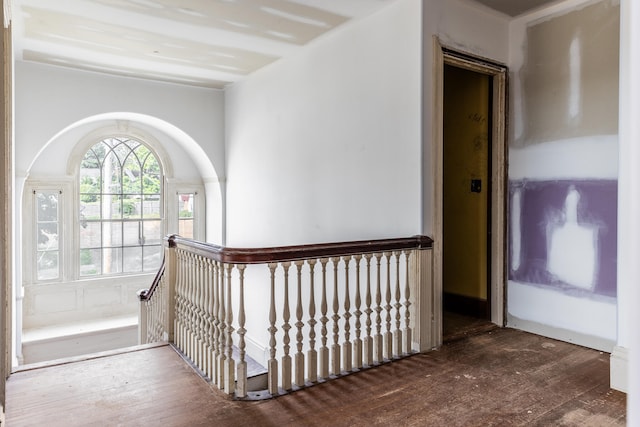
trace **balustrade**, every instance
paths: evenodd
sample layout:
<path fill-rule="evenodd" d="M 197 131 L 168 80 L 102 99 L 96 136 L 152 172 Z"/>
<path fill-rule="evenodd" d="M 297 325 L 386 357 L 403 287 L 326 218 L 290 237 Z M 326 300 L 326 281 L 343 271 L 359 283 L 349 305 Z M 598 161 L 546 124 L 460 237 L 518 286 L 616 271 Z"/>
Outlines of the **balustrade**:
<path fill-rule="evenodd" d="M 426 303 L 434 299 L 423 295 L 431 292 L 430 276 L 420 269 L 430 264 L 431 239 L 424 237 L 258 249 L 232 249 L 172 236 L 166 240 L 165 259 L 150 289 L 140 292 L 140 342 L 170 341 L 218 388 L 238 398 L 252 397 L 249 382 L 248 357 L 267 367 L 266 395 L 273 396 L 431 348 L 434 344 L 423 331 L 429 330 L 432 306 Z"/>

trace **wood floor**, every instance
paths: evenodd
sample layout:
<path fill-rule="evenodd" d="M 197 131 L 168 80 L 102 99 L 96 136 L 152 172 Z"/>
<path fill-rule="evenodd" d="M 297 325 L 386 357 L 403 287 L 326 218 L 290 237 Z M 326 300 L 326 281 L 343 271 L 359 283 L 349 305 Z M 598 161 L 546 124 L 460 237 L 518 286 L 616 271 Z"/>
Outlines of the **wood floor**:
<path fill-rule="evenodd" d="M 506 328 L 498 329 L 446 343 L 440 350 L 414 356 L 270 400 L 249 402 L 231 400 L 212 388 L 199 376 L 168 346 L 164 346 L 107 357 L 20 372 L 11 376 L 7 384 L 7 425 L 11 427 L 30 426 L 392 426 L 625 426 L 625 395 L 608 389 L 609 355 L 600 352 Z"/>

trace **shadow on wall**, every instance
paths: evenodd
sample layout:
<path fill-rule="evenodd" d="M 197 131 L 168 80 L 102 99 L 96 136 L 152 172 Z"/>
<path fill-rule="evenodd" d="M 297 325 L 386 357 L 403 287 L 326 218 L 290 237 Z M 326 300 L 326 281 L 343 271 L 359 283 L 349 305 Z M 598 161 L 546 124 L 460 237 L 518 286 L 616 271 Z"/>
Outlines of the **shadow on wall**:
<path fill-rule="evenodd" d="M 599 295 L 609 297 L 616 297 L 617 272 L 616 268 L 617 250 L 617 180 L 592 180 L 532 181 L 522 180 L 510 182 L 510 261 L 509 278 L 519 282 L 544 287 L 550 287 L 565 293 L 577 296 Z"/>

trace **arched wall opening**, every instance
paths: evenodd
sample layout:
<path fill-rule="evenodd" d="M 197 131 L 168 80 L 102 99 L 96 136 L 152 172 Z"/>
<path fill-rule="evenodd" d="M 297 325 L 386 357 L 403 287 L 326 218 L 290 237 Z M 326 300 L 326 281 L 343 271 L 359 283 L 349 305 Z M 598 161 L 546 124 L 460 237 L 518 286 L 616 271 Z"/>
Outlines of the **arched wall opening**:
<path fill-rule="evenodd" d="M 77 167 L 87 149 L 101 138 L 110 135 L 124 135 L 144 141 L 156 153 L 162 164 L 166 185 L 165 192 L 168 202 L 170 193 L 180 188 L 202 188 L 204 205 L 200 239 L 224 245 L 224 218 L 223 181 L 199 143 L 178 127 L 162 119 L 142 114 L 123 112 L 116 112 L 92 116 L 73 123 L 61 130 L 46 142 L 31 161 L 25 175 L 16 177 L 16 193 L 20 202 L 16 203 L 15 210 L 17 242 L 15 267 L 17 274 L 15 298 L 16 332 L 14 359 L 20 363 L 24 361 L 23 346 L 25 337 L 23 320 L 27 311 L 32 312 L 38 309 L 38 304 L 49 307 L 41 301 L 58 298 L 60 303 L 59 312 L 54 307 L 50 313 L 54 323 L 65 317 L 59 313 L 68 310 L 74 304 L 89 307 L 87 301 L 94 300 L 99 307 L 102 299 L 107 302 L 111 297 L 106 282 L 102 288 L 90 290 L 81 288 L 88 285 L 75 276 L 75 283 L 56 283 L 37 285 L 35 293 L 24 288 L 26 258 L 24 236 L 31 237 L 32 216 L 25 208 L 26 200 L 31 197 L 32 183 L 68 182 L 71 189 L 76 179 Z M 124 298 L 130 303 L 129 298 L 135 299 L 135 289 L 123 289 L 117 292 L 128 295 Z M 74 203 L 72 191 L 68 191 L 69 195 L 62 199 L 65 203 Z M 47 335 L 35 333 L 33 340 Z M 141 275 L 137 279 L 143 282 L 149 279 Z M 102 308 L 94 309 L 99 313 L 109 311 Z M 120 327 L 117 321 L 111 325 L 116 329 Z M 66 299 L 62 296 L 66 293 L 72 297 Z M 87 352 L 94 350 L 89 346 Z"/>

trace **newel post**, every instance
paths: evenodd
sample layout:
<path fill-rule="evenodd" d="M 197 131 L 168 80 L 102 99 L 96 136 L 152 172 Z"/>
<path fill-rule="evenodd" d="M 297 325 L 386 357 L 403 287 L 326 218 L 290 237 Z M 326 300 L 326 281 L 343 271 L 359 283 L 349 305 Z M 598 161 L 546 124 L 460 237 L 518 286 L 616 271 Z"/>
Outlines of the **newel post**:
<path fill-rule="evenodd" d="M 148 309 L 144 296 L 149 290 L 145 289 L 137 291 L 139 312 L 138 313 L 138 345 L 147 344 L 147 340 L 148 334 L 147 335 L 148 321 Z"/>
<path fill-rule="evenodd" d="M 410 261 L 411 286 L 411 292 L 414 297 L 414 321 L 413 346 L 413 351 L 425 352 L 441 345 L 442 340 L 440 327 L 442 306 L 438 301 L 434 287 L 432 272 L 432 261 L 433 253 L 431 248 L 413 249 Z"/>
<path fill-rule="evenodd" d="M 176 283 L 177 264 L 176 263 L 176 243 L 175 241 L 176 235 L 171 235 L 166 239 L 165 250 L 165 277 L 167 281 L 166 294 L 165 301 L 162 302 L 165 306 L 165 311 L 164 340 L 168 342 L 174 342 L 175 305 Z"/>

